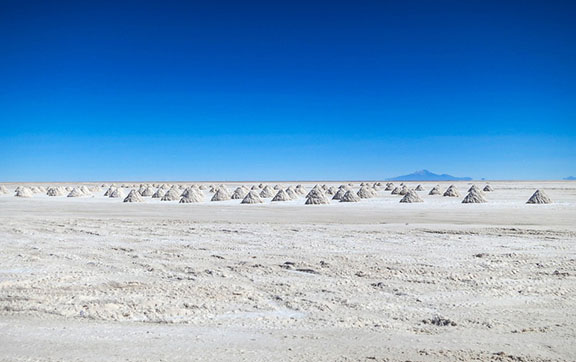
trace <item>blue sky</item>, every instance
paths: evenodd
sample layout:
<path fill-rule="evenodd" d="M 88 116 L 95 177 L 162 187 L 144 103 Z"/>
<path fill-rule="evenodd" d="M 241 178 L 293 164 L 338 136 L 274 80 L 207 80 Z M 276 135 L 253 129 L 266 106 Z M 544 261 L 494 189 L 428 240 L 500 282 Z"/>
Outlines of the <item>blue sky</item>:
<path fill-rule="evenodd" d="M 576 174 L 576 4 L 571 1 L 379 1 L 201 2 L 179 1 L 145 2 L 43 2 L 9 0 L 0 2 L 0 181 L 117 180 L 186 180 L 381 179 L 425 168 L 435 172 L 489 179 L 556 179 Z"/>

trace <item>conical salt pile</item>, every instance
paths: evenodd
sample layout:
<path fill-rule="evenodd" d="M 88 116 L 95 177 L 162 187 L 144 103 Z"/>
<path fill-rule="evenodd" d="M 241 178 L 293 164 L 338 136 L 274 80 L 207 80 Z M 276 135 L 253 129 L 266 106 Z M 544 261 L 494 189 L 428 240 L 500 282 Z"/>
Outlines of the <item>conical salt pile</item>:
<path fill-rule="evenodd" d="M 81 188 L 75 188 L 66 196 L 69 197 L 81 197 L 86 195 L 82 192 Z"/>
<path fill-rule="evenodd" d="M 178 189 L 176 188 L 170 188 L 172 189 L 168 190 L 160 200 L 163 201 L 178 201 L 180 198 L 180 193 Z"/>
<path fill-rule="evenodd" d="M 367 186 L 362 186 L 358 192 L 357 195 L 358 196 L 361 198 L 365 199 L 372 198 L 376 196 L 376 192 L 371 188 Z"/>
<path fill-rule="evenodd" d="M 232 198 L 231 197 L 228 193 L 225 188 L 219 188 L 216 192 L 211 199 L 211 201 L 224 201 L 229 200 Z"/>
<path fill-rule="evenodd" d="M 409 190 L 400 201 L 400 203 L 412 203 L 423 202 L 423 201 L 416 192 L 417 191 L 411 190 Z"/>
<path fill-rule="evenodd" d="M 47 191 L 47 195 L 50 196 L 63 196 L 64 194 L 64 190 L 58 187 L 50 187 Z"/>
<path fill-rule="evenodd" d="M 28 198 L 33 196 L 33 192 L 29 188 L 25 187 L 18 187 L 15 196 L 18 197 Z"/>
<path fill-rule="evenodd" d="M 402 188 L 400 187 L 395 187 L 391 192 L 392 195 L 397 195 L 401 192 Z"/>
<path fill-rule="evenodd" d="M 148 197 L 152 196 L 155 192 L 153 188 L 149 186 L 148 186 L 141 192 L 141 196 Z"/>
<path fill-rule="evenodd" d="M 203 201 L 197 198 L 198 195 L 195 193 L 191 192 L 186 195 L 187 196 L 182 196 L 182 197 L 179 202 L 180 203 L 195 203 Z"/>
<path fill-rule="evenodd" d="M 340 188 L 332 198 L 332 200 L 341 200 L 341 198 L 349 191 L 344 188 Z"/>
<path fill-rule="evenodd" d="M 104 194 L 103 196 L 108 197 L 109 197 L 112 192 L 113 192 L 115 188 L 111 186 L 110 186 Z"/>
<path fill-rule="evenodd" d="M 340 202 L 358 202 L 362 199 L 352 190 L 350 190 L 346 191 L 343 189 L 342 189 L 338 192 L 342 191 L 345 191 L 344 194 L 339 198 Z"/>
<path fill-rule="evenodd" d="M 247 194 L 250 191 L 248 191 L 242 187 L 237 187 L 234 192 L 231 196 L 231 199 L 244 199 L 244 198 Z"/>
<path fill-rule="evenodd" d="M 461 196 L 459 192 L 457 190 L 454 185 L 452 185 L 448 187 L 448 189 L 444 192 L 443 196 L 446 197 L 459 197 Z"/>
<path fill-rule="evenodd" d="M 203 191 L 206 190 L 207 190 L 207 186 L 203 184 L 202 183 L 199 187 L 199 189 Z"/>
<path fill-rule="evenodd" d="M 187 192 L 186 198 L 191 200 L 193 202 L 203 202 L 204 200 L 204 193 L 200 190 L 198 188 L 192 187 L 188 189 L 188 194 Z"/>
<path fill-rule="evenodd" d="M 274 190 L 269 186 L 267 184 L 261 191 L 259 196 L 263 198 L 271 198 L 275 196 Z"/>
<path fill-rule="evenodd" d="M 527 204 L 548 204 L 552 203 L 551 199 L 542 191 L 538 189 L 535 192 L 530 198 L 527 202 Z"/>
<path fill-rule="evenodd" d="M 80 191 L 85 195 L 87 195 L 91 193 L 90 189 L 85 185 L 83 185 L 80 187 Z"/>
<path fill-rule="evenodd" d="M 422 185 L 419 184 L 415 189 L 415 191 L 424 191 L 424 187 L 423 189 Z"/>
<path fill-rule="evenodd" d="M 133 189 L 132 189 L 128 195 L 128 196 L 122 201 L 126 203 L 129 202 L 142 202 L 144 201 L 140 194 L 140 193 Z"/>
<path fill-rule="evenodd" d="M 383 190 L 386 191 L 392 191 L 394 188 L 395 187 L 393 183 L 387 183 L 386 186 L 387 187 Z"/>
<path fill-rule="evenodd" d="M 406 185 L 403 185 L 401 190 L 400 190 L 398 194 L 403 196 L 407 194 L 410 190 Z"/>
<path fill-rule="evenodd" d="M 8 189 L 3 185 L 0 185 L 0 194 L 6 194 L 8 193 Z"/>
<path fill-rule="evenodd" d="M 263 201 L 255 190 L 251 190 L 244 198 L 241 202 L 241 204 L 256 204 L 263 203 Z"/>
<path fill-rule="evenodd" d="M 306 200 L 305 204 L 309 205 L 324 204 L 329 204 L 329 200 L 326 197 L 321 188 L 317 188 L 319 189 L 314 189 L 310 191 L 307 196 L 307 200 Z"/>
<path fill-rule="evenodd" d="M 272 200 L 273 201 L 289 201 L 290 199 L 290 198 L 287 193 L 283 190 L 282 189 L 278 191 L 278 192 L 274 197 Z"/>
<path fill-rule="evenodd" d="M 439 189 L 439 186 L 436 186 L 432 188 L 428 194 L 429 195 L 440 195 L 442 194 Z"/>
<path fill-rule="evenodd" d="M 301 195 L 306 195 L 307 193 L 306 189 L 301 185 L 297 185 L 295 189 L 295 191 L 297 194 L 303 196 Z"/>
<path fill-rule="evenodd" d="M 109 198 L 122 198 L 124 197 L 124 193 L 122 189 L 120 188 L 116 188 L 109 194 Z"/>
<path fill-rule="evenodd" d="M 485 203 L 487 202 L 482 193 L 473 189 L 473 190 L 469 192 L 463 200 L 462 203 Z"/>
<path fill-rule="evenodd" d="M 494 191 L 494 190 L 491 185 L 489 185 L 489 184 L 485 186 L 483 190 L 485 192 L 490 192 Z"/>
<path fill-rule="evenodd" d="M 283 187 L 281 185 L 277 184 L 274 186 L 274 190 L 278 191 L 279 190 L 283 189 Z"/>
<path fill-rule="evenodd" d="M 297 199 L 298 197 L 298 195 L 292 186 L 290 186 L 285 190 L 287 195 L 288 195 L 291 200 Z"/>
<path fill-rule="evenodd" d="M 165 189 L 161 187 L 152 195 L 152 198 L 157 198 L 161 199 L 165 194 L 168 191 L 165 191 Z"/>
<path fill-rule="evenodd" d="M 474 184 L 468 189 L 468 192 L 472 192 L 473 191 L 478 192 L 480 193 L 481 191 L 479 187 Z"/>
<path fill-rule="evenodd" d="M 325 193 L 327 196 L 331 196 L 336 194 L 337 190 L 334 186 L 331 186 L 326 189 Z"/>

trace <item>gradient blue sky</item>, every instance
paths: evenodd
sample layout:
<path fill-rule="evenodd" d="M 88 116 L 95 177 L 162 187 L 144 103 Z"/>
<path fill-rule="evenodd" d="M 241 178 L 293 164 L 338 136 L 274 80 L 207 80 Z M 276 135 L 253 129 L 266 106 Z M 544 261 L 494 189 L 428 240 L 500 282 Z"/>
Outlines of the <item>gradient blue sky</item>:
<path fill-rule="evenodd" d="M 572 1 L 235 1 L 37 1 L 3 0 L 0 4 L 0 181 L 117 180 L 180 180 L 381 179 L 425 168 L 435 172 L 489 179 L 556 179 L 576 174 L 576 2 Z"/>

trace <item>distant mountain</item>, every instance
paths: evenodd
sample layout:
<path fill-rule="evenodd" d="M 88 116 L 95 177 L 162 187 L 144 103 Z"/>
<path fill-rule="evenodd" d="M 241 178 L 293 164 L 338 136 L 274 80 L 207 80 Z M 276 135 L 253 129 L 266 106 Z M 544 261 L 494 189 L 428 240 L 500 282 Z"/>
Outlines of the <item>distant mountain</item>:
<path fill-rule="evenodd" d="M 570 177 L 563 178 L 563 180 L 567 180 L 572 181 L 576 180 L 576 177 L 572 176 L 568 176 Z"/>
<path fill-rule="evenodd" d="M 391 181 L 469 181 L 473 179 L 469 177 L 457 177 L 446 174 L 436 174 L 431 172 L 427 170 L 421 170 L 410 174 L 396 177 L 388 179 Z"/>

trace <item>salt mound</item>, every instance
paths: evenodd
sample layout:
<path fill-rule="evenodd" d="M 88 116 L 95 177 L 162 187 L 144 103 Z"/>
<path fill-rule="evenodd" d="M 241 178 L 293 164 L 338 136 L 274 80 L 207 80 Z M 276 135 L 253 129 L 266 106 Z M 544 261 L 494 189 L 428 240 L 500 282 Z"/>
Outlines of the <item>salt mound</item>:
<path fill-rule="evenodd" d="M 144 201 L 140 194 L 135 190 L 133 188 L 128 195 L 128 196 L 122 201 L 126 203 L 129 202 L 142 202 Z"/>
<path fill-rule="evenodd" d="M 391 194 L 393 195 L 397 195 L 400 194 L 400 193 L 402 189 L 401 187 L 396 187 L 392 190 Z"/>
<path fill-rule="evenodd" d="M 332 200 L 341 200 L 341 198 L 349 191 L 344 188 L 340 188 L 332 198 Z"/>
<path fill-rule="evenodd" d="M 124 197 L 124 193 L 122 189 L 120 188 L 116 188 L 109 194 L 109 198 L 122 198 Z"/>
<path fill-rule="evenodd" d="M 285 190 L 287 195 L 288 195 L 291 200 L 297 199 L 298 197 L 298 195 L 292 186 L 290 186 Z"/>
<path fill-rule="evenodd" d="M 324 193 L 323 189 L 318 185 L 315 185 L 311 190 L 311 191 L 307 193 L 305 197 L 308 198 L 313 192 L 317 192 L 319 191 L 323 193 Z"/>
<path fill-rule="evenodd" d="M 297 185 L 295 189 L 295 191 L 297 194 L 303 196 L 301 195 L 306 195 L 307 192 L 305 188 L 301 185 Z"/>
<path fill-rule="evenodd" d="M 216 192 L 211 199 L 211 201 L 224 201 L 229 200 L 232 198 L 231 197 L 225 188 L 219 188 Z"/>
<path fill-rule="evenodd" d="M 33 196 L 32 190 L 26 187 L 18 187 L 15 196 L 18 197 L 28 198 Z"/>
<path fill-rule="evenodd" d="M 168 190 L 160 200 L 163 201 L 176 201 L 180 199 L 180 192 L 176 189 L 178 188 L 170 188 L 172 189 Z"/>
<path fill-rule="evenodd" d="M 448 197 L 459 197 L 461 196 L 459 192 L 457 190 L 454 185 L 452 185 L 448 187 L 448 189 L 444 192 L 443 196 Z"/>
<path fill-rule="evenodd" d="M 432 188 L 428 194 L 431 195 L 441 195 L 442 193 L 440 191 L 438 186 L 436 186 Z"/>
<path fill-rule="evenodd" d="M 383 190 L 386 191 L 392 191 L 394 188 L 394 184 L 392 183 L 387 183 L 386 186 L 387 187 Z"/>
<path fill-rule="evenodd" d="M 487 202 L 481 192 L 477 191 L 473 188 L 466 196 L 463 200 L 462 203 L 485 203 Z"/>
<path fill-rule="evenodd" d="M 425 191 L 422 186 L 422 185 L 419 184 L 415 189 L 415 191 Z"/>
<path fill-rule="evenodd" d="M 263 203 L 263 201 L 255 190 L 251 190 L 244 198 L 241 202 L 241 204 L 254 204 Z"/>
<path fill-rule="evenodd" d="M 358 196 L 361 198 L 365 199 L 372 198 L 376 196 L 376 192 L 371 188 L 366 186 L 362 186 L 358 192 L 357 195 Z"/>
<path fill-rule="evenodd" d="M 155 192 L 153 188 L 149 186 L 148 185 L 141 193 L 140 192 L 141 196 L 148 197 L 153 196 Z"/>
<path fill-rule="evenodd" d="M 527 204 L 548 204 L 552 203 L 551 199 L 542 191 L 538 189 L 535 192 L 530 198 L 527 202 Z"/>
<path fill-rule="evenodd" d="M 81 188 L 75 188 L 66 196 L 69 197 L 81 197 L 86 195 L 84 194 L 86 193 L 82 192 Z"/>
<path fill-rule="evenodd" d="M 188 192 L 186 197 L 194 202 L 203 202 L 204 200 L 204 193 L 198 189 L 193 187 L 191 188 L 189 188 L 189 192 Z"/>
<path fill-rule="evenodd" d="M 491 185 L 490 186 L 489 184 L 485 186 L 483 190 L 483 191 L 487 192 L 491 192 L 494 191 L 494 190 Z"/>
<path fill-rule="evenodd" d="M 8 193 L 8 189 L 3 185 L 0 185 L 0 194 L 6 194 Z"/>
<path fill-rule="evenodd" d="M 481 193 L 481 191 L 479 187 L 474 184 L 468 189 L 468 192 L 472 192 L 473 191 Z"/>
<path fill-rule="evenodd" d="M 114 187 L 110 186 L 104 194 L 103 196 L 107 197 L 111 196 L 110 195 L 115 189 Z"/>
<path fill-rule="evenodd" d="M 161 199 L 164 196 L 166 192 L 164 188 L 162 187 L 160 187 L 152 196 L 152 198 L 157 198 Z"/>
<path fill-rule="evenodd" d="M 233 194 L 232 193 L 231 199 L 244 199 L 244 198 L 248 193 L 248 192 L 245 188 L 241 187 L 237 187 Z"/>
<path fill-rule="evenodd" d="M 270 198 L 274 197 L 275 194 L 273 189 L 270 186 L 266 185 L 261 191 L 259 196 L 263 198 Z"/>
<path fill-rule="evenodd" d="M 334 186 L 331 186 L 327 188 L 325 192 L 327 196 L 328 195 L 331 196 L 336 194 L 337 190 Z"/>
<path fill-rule="evenodd" d="M 412 203 L 423 202 L 423 201 L 416 192 L 417 191 L 411 190 L 409 190 L 400 201 L 400 203 Z"/>
<path fill-rule="evenodd" d="M 62 188 L 58 187 L 50 187 L 47 191 L 47 193 L 45 193 L 49 196 L 62 196 L 64 195 L 64 191 Z"/>
<path fill-rule="evenodd" d="M 203 201 L 197 198 L 198 195 L 195 193 L 191 193 L 193 192 L 189 193 L 185 196 L 182 196 L 182 197 L 179 202 L 180 203 L 195 203 Z"/>
<path fill-rule="evenodd" d="M 87 189 L 89 188 L 85 185 L 83 185 L 80 187 L 80 191 L 84 194 L 87 195 L 91 193 L 90 189 Z"/>
<path fill-rule="evenodd" d="M 199 186 L 199 189 L 203 191 L 206 190 L 207 190 L 207 189 L 206 185 L 202 184 Z"/>
<path fill-rule="evenodd" d="M 307 199 L 305 203 L 307 205 L 325 204 L 329 204 L 329 201 L 326 197 L 321 188 L 317 188 L 319 189 L 314 189 L 310 191 L 307 196 Z"/>
<path fill-rule="evenodd" d="M 403 196 L 404 195 L 405 195 L 411 190 L 405 185 L 403 185 L 401 190 L 400 190 L 398 194 Z"/>
<path fill-rule="evenodd" d="M 277 194 L 276 194 L 272 200 L 273 201 L 289 201 L 290 199 L 290 198 L 286 192 L 284 190 L 280 189 Z"/>
<path fill-rule="evenodd" d="M 339 198 L 340 202 L 358 202 L 362 199 L 352 190 L 348 190 L 346 191 L 342 189 L 339 191 L 345 191 L 345 193 Z"/>

